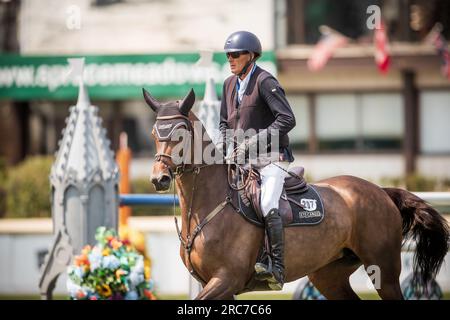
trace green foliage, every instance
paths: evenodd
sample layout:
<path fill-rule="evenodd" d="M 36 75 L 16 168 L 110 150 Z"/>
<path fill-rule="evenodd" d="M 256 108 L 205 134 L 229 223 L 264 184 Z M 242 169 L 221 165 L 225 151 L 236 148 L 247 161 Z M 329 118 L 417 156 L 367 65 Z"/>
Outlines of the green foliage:
<path fill-rule="evenodd" d="M 154 188 L 153 184 L 151 183 L 149 178 L 138 178 L 131 181 L 131 191 L 132 193 L 143 194 L 152 193 L 156 193 L 156 191 Z"/>
<path fill-rule="evenodd" d="M 7 174 L 7 167 L 6 162 L 4 158 L 0 158 L 0 187 L 4 186 L 5 182 L 6 182 Z"/>
<path fill-rule="evenodd" d="M 7 217 L 21 218 L 32 217 L 51 217 L 50 190 L 49 176 L 51 167 L 53 161 L 53 157 L 36 156 L 27 158 L 24 162 L 15 167 L 10 168 L 5 186 L 6 191 Z"/>
<path fill-rule="evenodd" d="M 413 174 L 406 177 L 382 178 L 379 184 L 384 187 L 396 187 L 405 189 L 411 191 L 417 191 L 421 192 L 430 191 L 450 191 L 450 179 L 438 179 L 434 177 L 428 177 L 421 175 L 417 174 Z"/>
<path fill-rule="evenodd" d="M 6 189 L 5 183 L 6 185 L 7 172 L 6 161 L 2 158 L 0 158 L 0 218 L 4 216 L 6 212 L 6 192 L 5 187 Z"/>
<path fill-rule="evenodd" d="M 132 206 L 132 216 L 146 216 L 165 215 L 169 215 L 173 214 L 173 210 L 172 206 L 168 207 L 169 206 L 160 206 L 162 207 L 154 206 L 151 207 L 147 206 Z M 140 194 L 153 194 L 157 193 L 153 185 L 148 178 L 139 178 L 131 181 L 131 193 Z M 167 194 L 173 195 L 174 180 L 172 182 L 171 187 L 167 192 Z M 180 211 L 178 207 L 175 208 L 178 215 Z"/>
<path fill-rule="evenodd" d="M 408 176 L 407 176 L 405 180 L 407 189 L 411 191 L 435 191 L 437 184 L 437 179 L 433 178 L 428 178 L 417 174 L 413 174 Z"/>
<path fill-rule="evenodd" d="M 28 158 L 18 166 L 7 168 L 4 162 L 0 161 L 0 217 L 2 217 L 2 205 L 4 209 L 3 214 L 6 210 L 6 217 L 13 218 L 46 217 L 51 217 L 50 188 L 49 177 L 51 166 L 54 160 L 53 157 L 48 157 L 37 156 Z M 163 206 L 161 207 L 133 206 L 133 216 L 168 215 L 172 214 L 172 207 Z M 157 193 L 153 185 L 148 178 L 139 178 L 131 181 L 131 192 L 146 194 Z M 167 193 L 173 194 L 173 182 L 172 187 Z M 177 213 L 179 211 L 177 206 Z"/>

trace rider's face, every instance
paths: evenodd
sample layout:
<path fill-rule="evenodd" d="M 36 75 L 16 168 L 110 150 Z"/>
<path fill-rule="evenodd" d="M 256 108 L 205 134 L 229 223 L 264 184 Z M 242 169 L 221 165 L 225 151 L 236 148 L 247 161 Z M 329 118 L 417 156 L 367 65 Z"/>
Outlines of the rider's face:
<path fill-rule="evenodd" d="M 235 53 L 229 54 L 227 55 L 228 61 L 230 65 L 231 72 L 236 75 L 239 74 L 244 67 L 247 62 L 251 59 L 250 53 L 248 52 L 244 52 L 246 53 L 240 53 L 238 57 L 233 57 L 233 55 L 236 56 L 236 54 Z"/>

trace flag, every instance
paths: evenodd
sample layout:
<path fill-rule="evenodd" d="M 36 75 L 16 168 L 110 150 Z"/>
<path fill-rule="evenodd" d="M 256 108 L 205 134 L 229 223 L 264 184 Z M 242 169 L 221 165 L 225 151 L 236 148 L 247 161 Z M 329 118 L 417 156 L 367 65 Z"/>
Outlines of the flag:
<path fill-rule="evenodd" d="M 376 27 L 374 33 L 374 57 L 378 68 L 381 73 L 387 73 L 390 63 L 390 58 L 388 48 L 388 39 L 385 28 L 384 23 L 380 22 L 379 26 Z"/>
<path fill-rule="evenodd" d="M 433 45 L 441 59 L 441 72 L 446 78 L 450 80 L 450 54 L 448 48 L 447 42 L 445 38 L 442 34 L 442 25 L 438 22 L 432 29 L 425 39 L 425 42 Z"/>
<path fill-rule="evenodd" d="M 333 55 L 338 48 L 345 46 L 348 42 L 348 38 L 326 26 L 322 26 L 318 29 L 321 31 L 322 35 L 319 41 L 316 45 L 312 53 L 307 62 L 309 70 L 314 71 L 319 71 L 325 66 L 327 62 Z"/>

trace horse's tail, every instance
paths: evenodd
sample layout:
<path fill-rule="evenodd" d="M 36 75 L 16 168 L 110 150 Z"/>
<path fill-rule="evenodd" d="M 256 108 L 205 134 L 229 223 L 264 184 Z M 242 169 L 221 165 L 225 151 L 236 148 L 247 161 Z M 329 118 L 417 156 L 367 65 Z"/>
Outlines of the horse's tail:
<path fill-rule="evenodd" d="M 416 241 L 416 252 L 414 258 L 413 270 L 415 276 L 420 275 L 419 281 L 424 281 L 421 283 L 427 283 L 430 279 L 434 278 L 439 270 L 448 251 L 449 227 L 445 219 L 433 208 L 422 199 L 411 193 L 405 190 L 396 188 L 383 188 L 396 205 L 400 212 L 403 220 L 402 227 L 402 234 L 404 239 L 411 238 Z"/>

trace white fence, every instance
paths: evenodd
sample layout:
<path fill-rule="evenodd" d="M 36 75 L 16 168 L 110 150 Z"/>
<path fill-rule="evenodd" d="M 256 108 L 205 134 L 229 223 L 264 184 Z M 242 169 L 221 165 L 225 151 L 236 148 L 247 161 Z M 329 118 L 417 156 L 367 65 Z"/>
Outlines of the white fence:
<path fill-rule="evenodd" d="M 412 192 L 416 195 L 439 209 L 439 207 L 450 207 L 450 192 Z"/>

